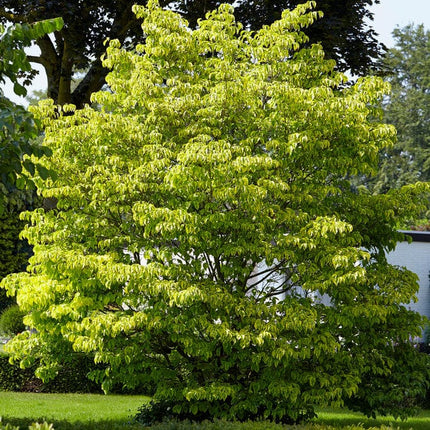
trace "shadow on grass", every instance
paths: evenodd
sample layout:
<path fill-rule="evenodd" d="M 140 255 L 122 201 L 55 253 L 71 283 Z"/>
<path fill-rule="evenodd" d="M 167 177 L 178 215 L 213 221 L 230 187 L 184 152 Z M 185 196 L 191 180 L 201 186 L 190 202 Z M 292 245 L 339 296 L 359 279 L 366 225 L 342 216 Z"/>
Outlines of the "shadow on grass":
<path fill-rule="evenodd" d="M 71 422 L 63 420 L 52 420 L 48 422 L 54 426 L 54 430 L 118 430 L 122 429 L 135 430 L 139 429 L 140 430 L 144 429 L 143 425 L 133 422 L 131 418 L 128 420 L 110 420 L 87 422 L 89 421 L 81 422 L 77 421 Z M 3 417 L 3 424 L 9 424 L 13 426 L 18 426 L 22 430 L 28 429 L 31 424 L 35 422 L 42 423 L 45 421 L 43 418 L 39 419 L 19 418 L 13 418 Z"/>
<path fill-rule="evenodd" d="M 419 416 L 410 418 L 405 421 L 399 420 L 401 419 L 396 420 L 392 418 L 381 417 L 376 419 L 368 418 L 365 416 L 354 415 L 354 416 L 339 413 L 339 415 L 331 414 L 328 416 L 324 416 L 324 414 L 319 415 L 319 417 L 313 421 L 316 424 L 322 424 L 340 428 L 348 426 L 359 425 L 363 426 L 364 429 L 369 428 L 378 428 L 382 426 L 392 427 L 393 429 L 416 430 L 430 430 L 430 419 L 425 416 Z"/>

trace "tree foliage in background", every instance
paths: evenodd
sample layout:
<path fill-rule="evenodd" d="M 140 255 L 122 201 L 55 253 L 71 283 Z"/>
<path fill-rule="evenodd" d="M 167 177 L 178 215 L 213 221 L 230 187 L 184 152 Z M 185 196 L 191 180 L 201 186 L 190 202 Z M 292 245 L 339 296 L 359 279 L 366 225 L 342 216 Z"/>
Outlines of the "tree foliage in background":
<path fill-rule="evenodd" d="M 40 49 L 40 55 L 28 56 L 28 60 L 41 64 L 45 69 L 48 80 L 47 95 L 61 105 L 65 103 L 74 103 L 77 107 L 89 102 L 91 93 L 100 90 L 105 83 L 104 79 L 108 71 L 102 67 L 100 57 L 105 49 L 103 43 L 108 38 L 117 39 L 124 43 L 134 44 L 136 37 L 142 38 L 138 21 L 130 9 L 135 1 L 97 1 L 93 0 L 84 2 L 70 1 L 52 1 L 27 0 L 23 1 L 3 1 L 0 11 L 0 22 L 30 23 L 44 19 L 49 19 L 60 17 L 64 20 L 64 27 L 55 31 L 53 39 L 48 35 L 38 38 L 35 42 Z M 75 89 L 71 91 L 72 80 L 75 70 L 88 69 L 85 77 Z"/>
<path fill-rule="evenodd" d="M 324 16 L 311 25 L 306 32 L 310 43 L 321 43 L 327 57 L 336 60 L 338 69 L 342 71 L 348 70 L 354 75 L 364 75 L 370 68 L 374 67 L 385 47 L 377 41 L 377 34 L 368 24 L 373 18 L 373 14 L 369 9 L 374 4 L 378 4 L 380 0 L 343 0 L 339 1 L 325 0 L 318 0 L 317 9 L 323 12 Z M 238 4 L 234 13 L 237 20 L 250 30 L 259 30 L 262 26 L 271 24 L 280 18 L 283 10 L 293 8 L 304 2 L 303 0 L 242 0 L 238 2 L 231 1 L 226 2 Z M 211 0 L 207 1 L 193 0 L 171 1 L 167 3 L 178 10 L 189 22 L 193 29 L 197 24 L 198 19 L 205 16 L 207 12 L 216 8 L 226 1 Z"/>
<path fill-rule="evenodd" d="M 35 110 L 45 122 L 45 143 L 54 153 L 42 162 L 59 176 L 43 181 L 34 174 L 43 196 L 59 199 L 55 210 L 29 212 L 25 235 L 35 248 L 28 272 L 9 276 L 2 282 L 26 312 L 25 323 L 36 330 L 18 335 L 6 348 L 24 367 L 40 360 L 39 377 L 50 378 L 72 350 L 90 354 L 107 367 L 94 375 L 106 390 L 119 381 L 129 387 L 151 381 L 156 384 L 155 402 L 173 407 L 164 411 L 180 417 L 267 418 L 288 423 L 313 416 L 314 405 L 339 405 L 353 397 L 367 413 L 380 412 L 404 416 L 415 411 L 417 399 L 425 390 L 429 359 L 410 344 L 409 338 L 420 334 L 421 317 L 400 304 L 409 302 L 418 289 L 417 278 L 410 271 L 387 264 L 384 252 L 393 248 L 402 235 L 396 232 L 396 222 L 419 211 L 427 186 L 419 183 L 384 195 L 356 194 L 347 179 L 352 174 L 368 174 L 376 168 L 379 151 L 394 141 L 394 127 L 373 121 L 378 112 L 374 107 L 389 87 L 379 77 L 360 79 L 354 86 L 341 89 L 347 77 L 334 70 L 334 61 L 325 59 L 321 46 L 300 47 L 309 40 L 300 29 L 311 25 L 317 18 L 314 1 L 282 14 L 282 19 L 255 33 L 243 30 L 226 4 L 191 32 L 180 15 L 160 9 L 152 0 L 147 8 L 135 7 L 147 41 L 131 53 L 112 40 L 104 62 L 112 70 L 106 79 L 112 91 L 93 94 L 94 107 L 57 109 L 49 100 Z M 378 385 L 378 396 L 370 397 L 369 379 L 384 378 L 401 384 L 393 402 L 391 390 Z M 413 366 L 413 381 L 403 377 Z"/>
<path fill-rule="evenodd" d="M 33 162 L 29 159 L 32 154 L 40 158 L 48 152 L 45 148 L 32 142 L 39 136 L 39 124 L 28 111 L 7 99 L 0 90 L 0 212 L 4 211 L 4 206 L 7 201 L 7 194 L 11 192 L 16 188 L 22 189 L 26 186 L 31 186 L 32 182 L 26 173 L 34 174 L 36 169 L 41 176 L 46 178 L 48 173 L 42 165 Z M 0 26 L 0 82 L 4 82 L 6 77 L 13 82 L 15 94 L 26 95 L 26 88 L 17 80 L 21 73 L 31 73 L 31 66 L 24 51 L 24 47 L 29 46 L 33 39 L 39 38 L 45 34 L 61 28 L 63 22 L 59 19 L 35 23 L 31 25 L 17 25 L 6 30 Z"/>
<path fill-rule="evenodd" d="M 20 213 L 24 210 L 34 209 L 37 198 L 34 192 L 14 189 L 16 190 L 7 194 L 7 202 L 4 207 L 4 209 L 0 216 L 0 280 L 9 274 L 24 271 L 28 263 L 28 259 L 33 252 L 27 241 L 19 237 L 20 233 L 23 229 L 25 225 L 24 221 L 20 219 Z M 0 313 L 9 306 L 14 303 L 14 299 L 6 296 L 6 290 L 0 289 Z"/>
<path fill-rule="evenodd" d="M 391 85 L 392 89 L 390 94 L 383 103 L 385 121 L 395 125 L 397 132 L 397 141 L 394 147 L 381 153 L 381 165 L 377 176 L 370 181 L 370 188 L 377 192 L 385 192 L 390 189 L 417 182 L 430 180 L 430 32 L 421 25 L 417 26 L 409 25 L 402 29 L 395 29 L 393 35 L 396 42 L 394 48 L 389 49 L 381 64 L 387 75 L 386 79 Z"/>
<path fill-rule="evenodd" d="M 34 196 L 32 192 L 24 190 L 24 188 L 35 188 L 29 176 L 37 170 L 41 176 L 46 178 L 48 173 L 44 167 L 30 159 L 31 154 L 40 157 L 50 152 L 36 142 L 40 129 L 39 124 L 28 111 L 7 99 L 0 90 L 0 250 L 0 279 L 10 273 L 22 271 L 29 255 L 29 248 L 25 241 L 19 240 L 19 233 L 23 227 L 23 223 L 19 218 L 19 213 L 24 209 L 33 209 Z M 61 28 L 61 19 L 36 23 L 32 25 L 18 25 L 5 29 L 0 26 L 0 82 L 4 82 L 6 78 L 12 81 L 15 93 L 19 95 L 26 95 L 26 89 L 18 80 L 19 76 L 24 77 L 24 84 L 31 78 L 32 70 L 23 48 L 30 45 L 33 39 L 37 39 L 47 33 Z M 3 289 L 0 293 L 0 311 L 10 304 L 12 300 L 5 297 Z"/>
<path fill-rule="evenodd" d="M 61 30 L 55 32 L 55 39 L 46 35 L 36 41 L 41 54 L 29 56 L 30 60 L 43 66 L 47 74 L 48 82 L 47 95 L 59 104 L 72 103 L 79 107 L 89 102 L 91 94 L 101 89 L 104 84 L 107 71 L 102 65 L 100 58 L 105 49 L 103 43 L 107 38 L 116 39 L 130 47 L 143 39 L 139 23 L 131 9 L 135 1 L 106 1 L 94 0 L 82 2 L 70 1 L 4 0 L 0 9 L 0 22 L 27 23 L 60 16 L 64 19 L 65 25 Z M 374 16 L 368 9 L 374 3 L 379 3 L 379 0 L 358 0 L 337 2 L 322 0 L 317 4 L 326 16 L 310 27 L 308 32 L 311 43 L 321 42 L 328 56 L 336 60 L 341 70 L 349 69 L 355 74 L 363 74 L 379 56 L 383 46 L 377 43 L 375 30 L 366 27 L 365 20 Z M 280 18 L 283 9 L 296 7 L 302 0 L 260 1 L 242 0 L 234 13 L 237 19 L 254 30 L 260 29 L 263 25 L 270 24 Z M 181 12 L 193 28 L 197 25 L 198 18 L 203 18 L 207 12 L 219 6 L 223 1 L 214 0 L 206 1 L 175 1 L 165 0 L 160 2 L 162 6 L 170 7 Z M 74 73 L 78 70 L 86 70 L 84 77 L 74 89 L 72 85 Z"/>

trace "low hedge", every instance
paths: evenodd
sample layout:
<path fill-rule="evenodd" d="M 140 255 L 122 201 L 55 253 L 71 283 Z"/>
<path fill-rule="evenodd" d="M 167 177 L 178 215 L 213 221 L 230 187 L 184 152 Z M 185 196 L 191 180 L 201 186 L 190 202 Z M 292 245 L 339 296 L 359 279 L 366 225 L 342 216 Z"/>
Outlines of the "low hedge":
<path fill-rule="evenodd" d="M 10 364 L 8 355 L 4 353 L 0 353 L 0 390 L 5 391 L 45 392 L 58 393 L 101 393 L 100 386 L 86 377 L 94 365 L 91 359 L 84 356 L 76 355 L 73 360 L 62 368 L 54 379 L 45 383 L 34 375 L 35 367 L 25 369 L 21 369 L 18 364 Z"/>
<path fill-rule="evenodd" d="M 331 426 L 329 425 L 308 423 L 310 424 L 294 425 L 291 426 L 265 421 L 231 422 L 222 420 L 217 420 L 213 422 L 207 421 L 198 423 L 187 421 L 169 421 L 152 425 L 149 430 L 285 430 L 289 429 L 294 430 L 340 430 L 340 428 Z M 349 425 L 341 428 L 344 430 L 364 430 L 363 425 Z M 383 425 L 379 427 L 372 427 L 365 430 L 396 430 L 395 427 Z"/>
<path fill-rule="evenodd" d="M 26 369 L 19 368 L 19 364 L 10 364 L 8 354 L 0 351 L 0 391 L 42 392 L 49 393 L 91 393 L 98 394 L 103 393 L 99 384 L 89 379 L 87 376 L 96 366 L 92 358 L 81 354 L 75 354 L 72 361 L 64 365 L 60 370 L 55 378 L 45 383 L 34 375 L 37 365 Z M 115 384 L 111 391 L 113 394 L 142 394 L 149 395 L 153 394 L 155 387 L 147 387 L 139 386 L 134 389 L 124 388 L 119 384 Z"/>
<path fill-rule="evenodd" d="M 311 424 L 295 426 L 286 426 L 263 421 L 259 422 L 246 422 L 242 423 L 236 422 L 230 422 L 221 420 L 213 422 L 206 421 L 201 423 L 192 423 L 188 421 L 178 422 L 174 421 L 170 422 L 161 423 L 157 425 L 151 426 L 151 430 L 285 430 L 289 429 L 294 430 L 341 430 L 337 427 L 333 427 L 328 425 L 321 425 Z M 55 430 L 54 424 L 42 423 L 34 423 L 27 428 L 30 430 Z M 10 424 L 2 423 L 0 417 L 0 430 L 20 430 L 19 426 L 11 426 Z M 384 425 L 379 427 L 371 427 L 366 430 L 397 430 L 393 427 Z M 344 430 L 365 430 L 361 425 L 351 425 L 341 428 Z M 85 426 L 85 428 L 97 429 L 97 423 L 94 423 L 94 426 Z"/>
<path fill-rule="evenodd" d="M 10 365 L 9 360 L 8 354 L 0 353 L 0 391 L 24 391 L 23 389 L 28 382 L 34 378 L 34 369 L 22 369 L 17 365 Z"/>

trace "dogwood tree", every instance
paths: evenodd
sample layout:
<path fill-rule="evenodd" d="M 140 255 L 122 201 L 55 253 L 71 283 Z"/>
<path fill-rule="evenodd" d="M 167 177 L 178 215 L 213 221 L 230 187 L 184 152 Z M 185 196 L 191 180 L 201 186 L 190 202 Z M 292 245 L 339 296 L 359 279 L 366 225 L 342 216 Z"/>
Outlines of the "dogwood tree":
<path fill-rule="evenodd" d="M 3 284 L 28 314 L 24 322 L 34 331 L 20 334 L 6 348 L 24 366 L 39 358 L 38 376 L 49 377 L 72 350 L 91 354 L 104 367 L 95 375 L 107 391 L 115 381 L 130 386 L 147 381 L 156 382 L 155 400 L 174 407 L 164 412 L 179 416 L 246 418 L 263 417 L 288 422 L 312 416 L 314 405 L 339 405 L 354 396 L 367 412 L 411 413 L 416 397 L 425 390 L 425 358 L 410 345 L 409 338 L 420 334 L 421 317 L 400 304 L 410 302 L 418 288 L 416 276 L 405 269 L 388 265 L 383 252 L 393 249 L 399 237 L 395 223 L 417 211 L 426 186 L 420 183 L 379 196 L 355 193 L 348 180 L 351 175 L 372 173 L 377 165 L 379 149 L 392 144 L 394 127 L 374 121 L 377 103 L 389 88 L 376 77 L 361 79 L 350 89 L 340 85 L 346 80 L 325 57 L 319 44 L 301 50 L 300 46 L 307 39 L 302 30 L 318 18 L 312 1 L 284 13 L 281 20 L 252 34 L 234 20 L 231 6 L 223 5 L 192 31 L 178 14 L 160 9 L 153 0 L 146 6 L 133 8 L 143 22 L 146 43 L 129 52 L 111 40 L 103 64 L 112 69 L 107 78 L 110 90 L 93 94 L 93 108 L 56 107 L 50 102 L 41 102 L 36 114 L 45 121 L 45 143 L 54 154 L 43 162 L 59 176 L 38 182 L 42 195 L 58 199 L 57 207 L 51 211 L 37 210 L 27 215 L 30 224 L 25 233 L 35 252 L 27 273 L 9 276 Z M 398 391 L 380 390 L 380 395 L 370 399 L 368 381 L 380 376 L 395 383 Z M 413 381 L 400 378 L 413 368 Z"/>

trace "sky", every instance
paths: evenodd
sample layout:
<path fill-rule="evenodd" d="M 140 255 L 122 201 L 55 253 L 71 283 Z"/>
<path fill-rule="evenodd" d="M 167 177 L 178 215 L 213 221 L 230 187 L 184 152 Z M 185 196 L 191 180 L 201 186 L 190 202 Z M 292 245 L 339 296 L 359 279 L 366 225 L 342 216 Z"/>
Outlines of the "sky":
<path fill-rule="evenodd" d="M 373 27 L 379 35 L 379 40 L 384 43 L 388 48 L 393 47 L 394 41 L 391 35 L 392 31 L 397 27 L 402 28 L 411 23 L 418 24 L 424 24 L 426 29 L 430 29 L 430 0 L 380 0 L 380 4 L 374 5 L 371 9 L 374 15 Z"/>
<path fill-rule="evenodd" d="M 392 31 L 397 27 L 401 28 L 411 23 L 418 24 L 424 24 L 426 29 L 430 29 L 430 0 L 380 0 L 380 4 L 372 6 L 371 10 L 374 14 L 374 20 L 371 25 L 379 35 L 378 39 L 385 44 L 388 48 L 393 47 L 394 41 L 391 35 Z M 34 81 L 32 86 L 28 88 L 29 95 L 34 90 L 46 89 L 46 77 L 43 72 L 43 68 L 38 65 L 34 65 L 37 69 L 41 71 Z M 25 105 L 27 104 L 24 98 L 16 96 L 13 92 L 11 85 L 7 85 L 3 88 L 5 96 L 17 103 Z"/>

